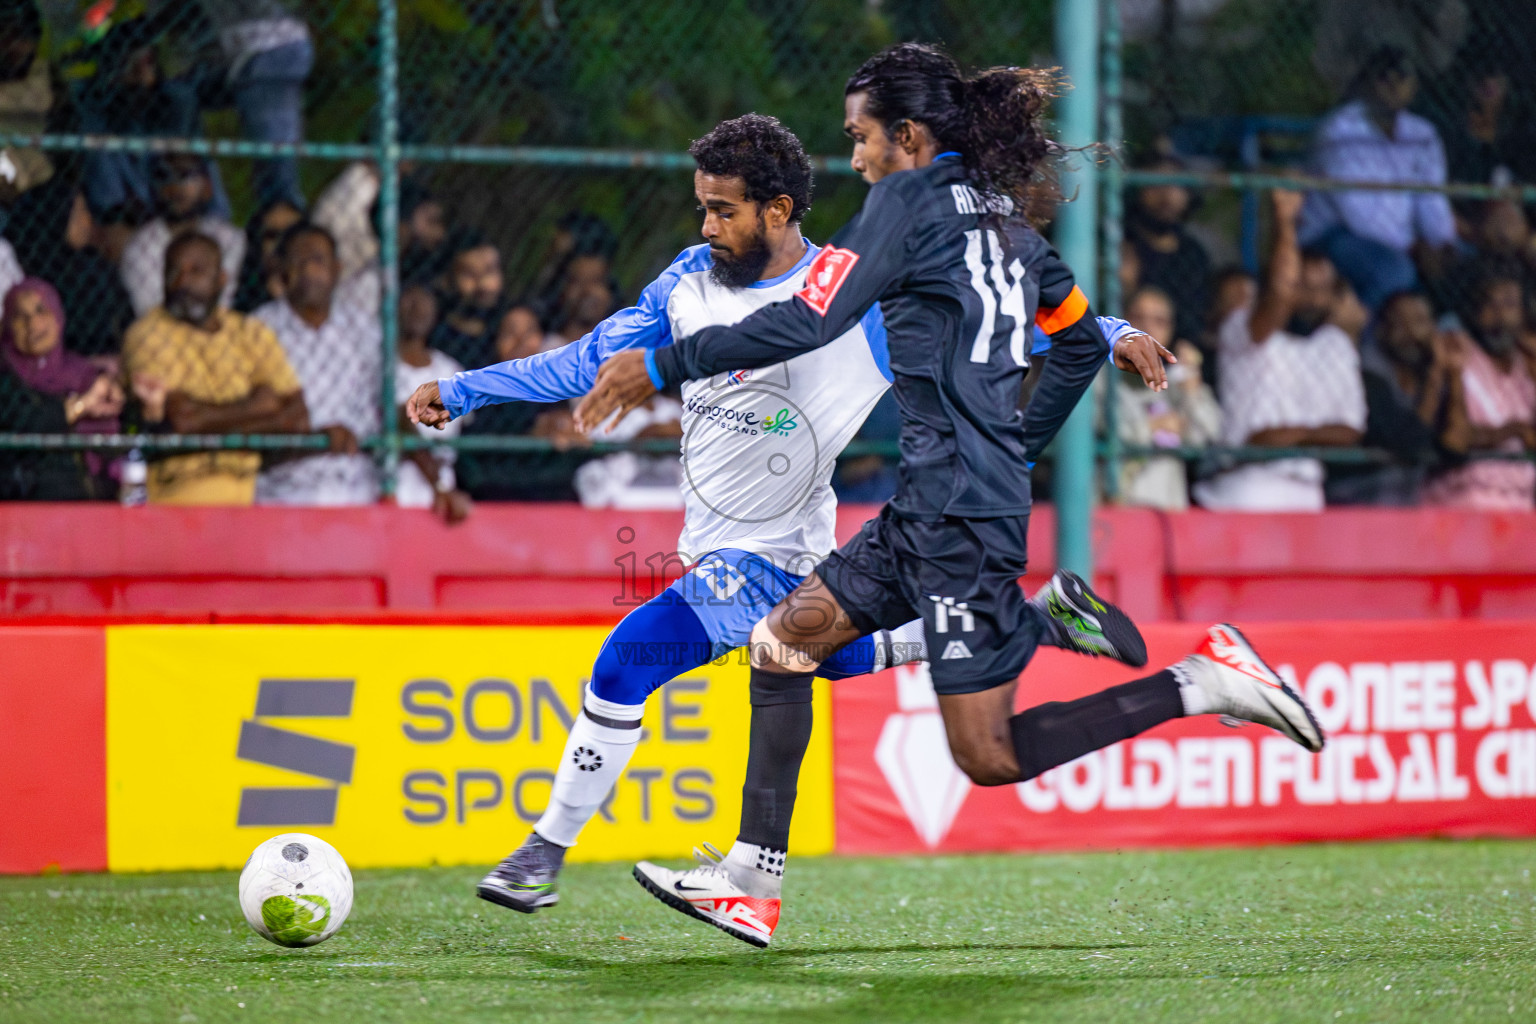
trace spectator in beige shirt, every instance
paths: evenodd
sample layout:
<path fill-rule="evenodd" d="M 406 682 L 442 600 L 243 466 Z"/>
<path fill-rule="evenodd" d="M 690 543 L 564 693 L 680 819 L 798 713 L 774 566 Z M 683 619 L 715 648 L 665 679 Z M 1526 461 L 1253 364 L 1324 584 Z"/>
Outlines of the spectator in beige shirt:
<path fill-rule="evenodd" d="M 309 420 L 300 384 L 271 329 L 257 320 L 221 307 L 219 298 L 227 283 L 218 244 L 206 235 L 190 231 L 171 240 L 165 259 L 165 306 L 155 308 L 128 328 L 123 349 L 123 371 L 145 407 L 145 418 L 183 434 L 308 432 Z M 219 450 L 167 456 L 151 463 L 147 493 L 152 503 L 199 505 L 250 505 L 253 500 L 261 455 L 251 451 Z"/>

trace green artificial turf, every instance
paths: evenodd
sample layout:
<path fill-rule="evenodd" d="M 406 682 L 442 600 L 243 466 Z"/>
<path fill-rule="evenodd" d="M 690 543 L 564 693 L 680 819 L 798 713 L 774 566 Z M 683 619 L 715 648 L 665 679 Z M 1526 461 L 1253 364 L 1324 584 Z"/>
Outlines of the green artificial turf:
<path fill-rule="evenodd" d="M 1531 941 L 1536 843 L 1491 841 L 1302 846 L 1193 852 L 791 860 L 785 912 L 772 949 L 760 952 L 665 908 L 635 885 L 624 864 L 574 866 L 564 877 L 562 904 L 531 917 L 510 913 L 471 897 L 479 872 L 465 868 L 359 872 L 353 916 L 337 936 L 313 949 L 279 949 L 249 932 L 236 905 L 234 873 L 0 878 L 0 1021 L 45 1022 L 559 1021 L 563 1024 L 610 1021 L 1126 1021 L 1536 1021 L 1536 948 Z"/>

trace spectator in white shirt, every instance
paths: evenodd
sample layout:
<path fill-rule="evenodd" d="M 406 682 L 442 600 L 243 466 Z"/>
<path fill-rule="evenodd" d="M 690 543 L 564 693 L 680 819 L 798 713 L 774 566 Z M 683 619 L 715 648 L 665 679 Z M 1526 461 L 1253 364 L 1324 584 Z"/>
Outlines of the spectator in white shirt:
<path fill-rule="evenodd" d="M 18 259 L 15 250 L 9 240 L 0 237 L 0 290 L 0 294 L 8 294 L 11 289 L 27 276 Z"/>
<path fill-rule="evenodd" d="M 405 285 L 399 297 L 399 338 L 394 390 L 403 430 L 413 430 L 428 441 L 458 437 L 467 417 L 458 417 L 439 429 L 411 423 L 404 412 L 405 402 L 421 384 L 453 376 L 464 368 L 454 359 L 430 347 L 428 341 L 438 319 L 439 303 L 433 290 L 423 283 Z M 395 498 L 399 507 L 430 508 L 451 524 L 464 520 L 472 509 L 470 496 L 458 488 L 454 467 L 455 451 L 444 444 L 429 450 L 418 449 L 407 452 L 400 463 Z"/>
<path fill-rule="evenodd" d="M 172 237 L 187 231 L 196 231 L 213 239 L 220 247 L 227 282 L 219 305 L 232 308 L 246 247 L 246 235 L 227 220 L 210 214 L 214 191 L 205 159 L 191 154 L 170 154 L 157 159 L 151 169 L 160 216 L 142 225 L 129 239 L 122 252 L 120 274 L 136 315 L 141 318 L 164 302 L 165 255 Z"/>
<path fill-rule="evenodd" d="M 1454 218 L 1447 196 L 1437 192 L 1352 190 L 1309 193 L 1298 230 L 1302 244 L 1323 250 L 1369 308 L 1375 310 L 1388 295 L 1418 287 L 1420 273 L 1433 280 L 1457 239 Z M 1315 135 L 1311 170 L 1319 176 L 1339 180 L 1441 186 L 1447 181 L 1445 150 L 1437 131 L 1429 121 L 1406 111 L 1418 91 L 1416 70 L 1404 50 L 1387 45 L 1369 55 L 1357 80 L 1356 97 L 1325 117 Z"/>
<path fill-rule="evenodd" d="M 284 296 L 257 309 L 253 315 L 273 329 L 302 385 L 312 424 L 329 439 L 329 451 L 276 463 L 259 475 L 256 496 L 257 504 L 332 506 L 370 504 L 378 499 L 378 478 L 373 459 L 359 451 L 359 440 L 380 432 L 382 339 L 377 315 L 334 298 L 340 270 L 334 241 L 326 229 L 305 221 L 287 231 L 276 250 L 284 272 Z"/>
<path fill-rule="evenodd" d="M 1220 330 L 1219 396 L 1224 416 L 1224 440 L 1227 445 L 1284 448 L 1358 445 L 1365 427 L 1366 407 L 1358 351 L 1348 329 L 1359 328 L 1358 304 L 1327 258 L 1314 250 L 1304 256 L 1298 244 L 1295 225 L 1303 200 L 1298 192 L 1273 192 L 1274 236 L 1270 264 L 1257 301 L 1230 314 Z M 1324 466 L 1314 458 L 1287 458 L 1246 464 L 1196 485 L 1193 495 L 1202 506 L 1213 509 L 1245 511 L 1320 511 L 1324 505 Z"/>
<path fill-rule="evenodd" d="M 678 509 L 683 507 L 681 461 L 674 455 L 645 454 L 625 451 L 599 457 L 577 467 L 573 483 L 581 503 L 587 508 L 615 508 L 633 510 Z M 680 402 L 665 395 L 655 395 L 615 425 L 610 422 L 602 436 L 605 441 L 623 441 L 682 438 L 681 416 L 683 408 Z"/>

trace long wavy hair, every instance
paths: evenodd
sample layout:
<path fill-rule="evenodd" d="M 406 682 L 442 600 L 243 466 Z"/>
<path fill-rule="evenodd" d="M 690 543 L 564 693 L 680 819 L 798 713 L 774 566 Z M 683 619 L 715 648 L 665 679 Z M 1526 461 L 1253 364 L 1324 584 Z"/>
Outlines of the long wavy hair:
<path fill-rule="evenodd" d="M 1044 130 L 1044 114 L 1049 101 L 1060 89 L 1060 76 L 1055 70 L 1006 66 L 987 69 L 967 78 L 947 52 L 933 45 L 910 42 L 894 45 L 869 58 L 846 82 L 845 95 L 863 92 L 867 97 L 866 110 L 891 136 L 903 120 L 925 125 L 942 148 L 958 151 L 973 182 L 979 190 L 1011 198 L 1019 209 L 1027 206 L 1043 163 L 1062 151 Z"/>

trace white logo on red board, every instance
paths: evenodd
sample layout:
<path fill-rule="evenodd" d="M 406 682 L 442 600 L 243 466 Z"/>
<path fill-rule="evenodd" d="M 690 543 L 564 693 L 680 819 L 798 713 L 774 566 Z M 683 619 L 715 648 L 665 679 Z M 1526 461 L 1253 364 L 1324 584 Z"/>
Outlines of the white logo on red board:
<path fill-rule="evenodd" d="M 858 254 L 848 250 L 828 246 L 821 251 L 808 268 L 805 286 L 795 294 L 820 315 L 826 316 L 835 296 L 859 258 Z"/>
<path fill-rule="evenodd" d="M 899 711 L 888 716 L 875 747 L 875 761 L 915 830 L 929 849 L 938 846 L 945 838 L 972 785 L 953 761 L 926 663 L 916 662 L 894 669 Z"/>

